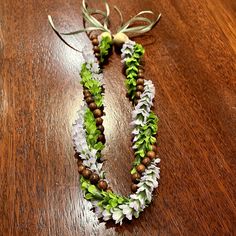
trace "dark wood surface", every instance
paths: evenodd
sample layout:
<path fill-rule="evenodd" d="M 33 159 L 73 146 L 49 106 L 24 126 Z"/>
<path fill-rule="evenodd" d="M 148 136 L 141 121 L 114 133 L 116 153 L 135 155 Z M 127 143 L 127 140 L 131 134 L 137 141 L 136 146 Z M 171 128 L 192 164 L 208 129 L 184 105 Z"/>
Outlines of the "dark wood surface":
<path fill-rule="evenodd" d="M 154 30 L 136 39 L 146 47 L 146 78 L 152 79 L 156 87 L 155 110 L 160 118 L 159 141 L 159 154 L 161 158 L 161 181 L 152 203 L 141 215 L 139 219 L 117 226 L 111 223 L 100 223 L 88 209 L 79 186 L 79 177 L 71 139 L 71 126 L 82 101 L 82 88 L 78 80 L 78 72 L 82 57 L 62 43 L 49 26 L 46 15 L 51 14 L 60 29 L 66 31 L 83 27 L 79 0 L 57 1 L 0 0 L 0 163 L 0 236 L 15 235 L 19 236 L 46 235 L 74 236 L 80 235 L 236 235 L 236 77 L 236 1 L 232 0 L 163 0 L 153 1 L 149 0 L 109 1 L 110 5 L 117 5 L 123 12 L 127 19 L 139 11 L 147 9 L 162 13 L 163 17 Z M 105 170 L 113 188 L 118 193 L 129 194 L 130 178 L 129 171 L 133 157 L 130 145 L 130 114 L 132 107 L 125 97 L 124 78 L 119 56 L 114 53 L 105 69 L 106 95 L 105 94 L 106 112 L 105 122 L 107 143 L 104 153 L 106 159 Z M 78 48 L 90 42 L 85 34 L 67 39 Z M 115 31 L 119 21 L 117 14 L 112 10 L 112 30 Z M 93 0 L 93 6 L 102 7 L 101 2 Z"/>

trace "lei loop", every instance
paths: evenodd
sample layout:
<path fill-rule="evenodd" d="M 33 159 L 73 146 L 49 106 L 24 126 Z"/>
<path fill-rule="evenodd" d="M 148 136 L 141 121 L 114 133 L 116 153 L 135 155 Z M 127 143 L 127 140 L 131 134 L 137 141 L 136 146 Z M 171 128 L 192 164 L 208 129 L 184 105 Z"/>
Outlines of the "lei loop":
<path fill-rule="evenodd" d="M 80 30 L 68 33 L 61 33 L 56 29 L 50 16 L 49 19 L 50 24 L 59 37 L 70 47 L 82 53 L 84 60 L 80 71 L 81 83 L 83 87 L 84 100 L 82 105 L 78 112 L 72 133 L 75 150 L 80 155 L 78 170 L 81 175 L 80 179 L 81 187 L 84 192 L 85 198 L 91 202 L 91 209 L 95 209 L 95 214 L 105 221 L 112 219 L 117 223 L 122 224 L 123 219 L 132 220 L 133 217 L 137 218 L 142 211 L 151 203 L 153 191 L 158 185 L 160 170 L 157 165 L 160 161 L 156 154 L 157 150 L 156 145 L 156 136 L 158 129 L 158 118 L 152 110 L 155 93 L 155 88 L 151 80 L 144 79 L 144 71 L 141 60 L 144 54 L 144 49 L 142 45 L 130 40 L 126 34 L 135 34 L 144 33 L 152 29 L 160 18 L 160 14 L 153 20 L 143 17 L 143 14 L 155 14 L 150 11 L 142 11 L 125 23 L 123 23 L 123 16 L 119 9 L 115 7 L 120 16 L 121 21 L 121 25 L 116 34 L 112 37 L 109 28 L 109 16 L 110 12 L 109 5 L 105 2 L 106 11 L 96 10 L 87 8 L 85 0 L 82 1 L 82 11 L 85 23 L 89 25 L 88 27 Z M 124 65 L 126 78 L 125 82 L 130 100 L 134 106 L 132 113 L 132 123 L 131 121 L 133 139 L 132 139 L 135 158 L 131 172 L 131 177 L 133 182 L 131 189 L 133 193 L 128 197 L 123 196 L 113 193 L 112 189 L 108 186 L 105 173 L 102 169 L 102 155 L 101 153 L 104 148 L 105 141 L 103 122 L 104 108 L 103 104 L 104 96 L 104 83 L 102 70 L 102 66 L 104 62 L 109 56 L 113 43 L 121 46 L 121 60 Z M 99 30 L 103 32 L 100 36 L 92 35 L 90 38 L 94 47 L 89 46 L 85 46 L 82 51 L 78 50 L 67 43 L 62 36 L 94 31 Z M 135 22 L 141 21 L 147 23 L 146 25 L 132 26 Z M 98 21 L 93 15 L 98 14 L 103 16 L 102 22 Z"/>

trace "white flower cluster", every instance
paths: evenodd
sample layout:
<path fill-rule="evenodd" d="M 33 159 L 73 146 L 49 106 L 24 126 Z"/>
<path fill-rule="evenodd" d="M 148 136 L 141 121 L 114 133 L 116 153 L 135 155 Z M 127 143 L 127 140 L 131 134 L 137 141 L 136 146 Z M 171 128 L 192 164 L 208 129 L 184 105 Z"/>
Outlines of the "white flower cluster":
<path fill-rule="evenodd" d="M 123 219 L 126 218 L 130 220 L 132 220 L 133 216 L 137 218 L 139 215 L 151 201 L 152 197 L 152 193 L 153 191 L 158 185 L 157 179 L 159 179 L 160 170 L 159 169 L 159 168 L 155 166 L 160 162 L 160 159 L 155 159 L 147 168 L 143 174 L 140 181 L 138 185 L 139 188 L 135 194 L 130 195 L 129 199 L 127 202 L 109 210 L 105 209 L 104 208 L 103 212 L 101 207 L 97 208 L 97 212 L 100 212 L 99 216 L 105 221 L 112 219 L 114 220 L 116 224 L 118 223 L 122 224 Z"/>
<path fill-rule="evenodd" d="M 133 120 L 130 124 L 134 126 L 134 130 L 132 132 L 135 136 L 133 140 L 134 143 L 136 142 L 138 137 L 138 135 L 140 132 L 140 128 L 145 125 L 150 114 L 151 108 L 153 104 L 153 100 L 155 96 L 155 88 L 151 80 L 145 80 L 144 83 L 144 91 L 141 95 L 140 99 L 138 103 L 135 107 L 135 109 L 132 113 L 132 120 Z M 134 145 L 133 148 L 135 149 L 136 148 L 135 144 Z"/>
<path fill-rule="evenodd" d="M 76 121 L 75 119 L 75 124 L 73 125 L 72 134 L 75 149 L 77 153 L 80 153 L 80 156 L 83 161 L 83 165 L 87 166 L 89 168 L 93 171 L 102 176 L 104 172 L 102 170 L 102 163 L 97 163 L 97 150 L 88 147 L 87 141 L 86 138 L 86 131 L 84 128 L 84 118 L 85 112 L 87 108 L 87 105 L 83 105 L 77 114 L 78 114 Z"/>
<path fill-rule="evenodd" d="M 82 51 L 82 56 L 83 54 L 84 61 L 86 64 L 87 69 L 92 73 L 92 78 L 102 83 L 103 83 L 103 75 L 104 74 L 100 73 L 100 69 L 98 61 L 94 54 L 92 47 L 88 46 L 85 46 Z"/>
<path fill-rule="evenodd" d="M 125 203 L 119 204 L 115 207 L 108 210 L 102 206 L 98 206 L 98 201 L 91 201 L 91 206 L 95 209 L 95 213 L 99 219 L 100 217 L 105 221 L 112 219 L 117 223 L 121 224 L 124 218 L 131 220 L 133 216 L 137 218 L 139 215 L 152 200 L 152 192 L 158 185 L 157 179 L 159 179 L 160 169 L 156 166 L 160 161 L 160 159 L 155 159 L 150 164 L 142 175 L 139 183 L 137 192 L 131 195 Z M 99 174 L 99 176 L 103 176 L 102 165 L 101 163 L 97 163 L 97 159 L 96 157 L 97 151 L 89 148 L 86 139 L 86 131 L 84 127 L 84 116 L 87 106 L 83 105 L 78 113 L 78 116 L 73 127 L 73 139 L 76 151 L 80 154 L 84 165 Z M 134 136 L 133 142 L 136 142 L 140 131 L 140 127 L 144 126 L 151 111 L 152 102 L 155 94 L 155 89 L 151 81 L 145 81 L 144 86 L 144 92 L 142 93 L 141 98 L 132 113 L 132 117 L 133 121 L 130 123 L 135 126 L 133 132 Z M 87 63 L 91 65 L 88 69 L 93 73 L 99 73 L 99 70 L 94 69 L 93 64 L 96 64 L 96 58 L 92 56 L 89 50 L 85 49 L 83 52 L 84 58 Z M 129 41 L 123 45 L 122 52 L 122 57 L 123 61 L 132 56 L 133 50 L 135 42 Z M 133 148 L 135 148 L 134 144 Z"/>
<path fill-rule="evenodd" d="M 121 50 L 122 54 L 121 55 L 122 63 L 126 63 L 125 62 L 128 58 L 132 57 L 134 50 L 134 48 L 135 42 L 131 40 L 126 41 L 123 45 Z"/>

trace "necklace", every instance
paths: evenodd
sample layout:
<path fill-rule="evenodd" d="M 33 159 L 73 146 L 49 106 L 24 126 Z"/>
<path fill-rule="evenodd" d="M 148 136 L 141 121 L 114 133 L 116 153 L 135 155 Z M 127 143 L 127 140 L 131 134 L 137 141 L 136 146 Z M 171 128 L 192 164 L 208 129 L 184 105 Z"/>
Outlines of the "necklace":
<path fill-rule="evenodd" d="M 117 223 L 122 224 L 124 217 L 130 220 L 134 217 L 137 218 L 147 205 L 151 203 L 153 190 L 158 186 L 159 172 L 157 165 L 161 160 L 157 157 L 156 136 L 158 128 L 158 119 L 152 110 L 155 89 L 152 81 L 144 79 L 144 68 L 141 62 L 144 52 L 143 46 L 129 39 L 125 33 L 134 32 L 144 33 L 151 29 L 159 19 L 160 15 L 153 21 L 140 15 L 153 13 L 149 11 L 141 12 L 134 17 L 121 27 L 118 33 L 112 37 L 108 27 L 109 6 L 106 2 L 106 12 L 88 9 L 84 0 L 82 4 L 82 10 L 85 21 L 89 23 L 90 27 L 74 32 L 65 34 L 72 34 L 91 31 L 99 29 L 104 32 L 98 36 L 94 34 L 90 35 L 91 44 L 84 47 L 82 51 L 84 61 L 80 71 L 81 83 L 83 87 L 83 92 L 84 98 L 83 103 L 78 113 L 72 132 L 75 151 L 79 154 L 80 158 L 78 161 L 78 171 L 80 174 L 80 183 L 85 197 L 91 204 L 91 208 L 95 209 L 95 214 L 105 221 L 112 219 Z M 135 158 L 131 172 L 132 183 L 131 188 L 133 193 L 128 197 L 122 196 L 114 193 L 106 180 L 104 171 L 102 171 L 102 151 L 106 142 L 104 133 L 103 118 L 104 112 L 103 97 L 105 92 L 102 72 L 103 64 L 108 58 L 113 44 L 118 45 L 121 49 L 121 58 L 124 65 L 126 78 L 125 83 L 130 100 L 134 107 L 131 124 L 133 137 L 132 141 Z M 57 31 L 49 15 L 49 21 L 54 30 L 63 41 L 72 48 L 79 51 L 70 45 L 63 39 L 62 34 Z M 149 23 L 148 26 L 138 26 L 130 27 L 131 24 L 141 20 Z M 103 16 L 104 24 L 100 23 L 92 14 L 99 14 Z M 122 19 L 123 19 L 120 9 L 116 8 Z"/>

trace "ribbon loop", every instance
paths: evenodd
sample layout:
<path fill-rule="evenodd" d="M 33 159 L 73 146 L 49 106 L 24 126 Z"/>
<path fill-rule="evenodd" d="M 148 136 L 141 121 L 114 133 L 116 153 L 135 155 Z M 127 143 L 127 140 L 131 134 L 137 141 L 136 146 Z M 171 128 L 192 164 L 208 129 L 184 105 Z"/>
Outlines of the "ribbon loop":
<path fill-rule="evenodd" d="M 131 33 L 137 35 L 145 33 L 151 30 L 157 23 L 160 19 L 161 18 L 161 14 L 160 14 L 152 20 L 148 18 L 143 16 L 143 15 L 147 14 L 151 15 L 156 16 L 154 12 L 150 11 L 141 11 L 129 20 L 124 24 L 123 23 L 119 29 L 118 29 L 117 33 Z M 136 23 L 138 22 L 142 22 L 147 23 L 146 25 L 136 26 L 130 26 Z"/>

